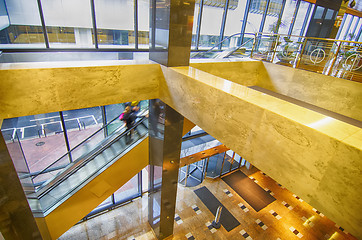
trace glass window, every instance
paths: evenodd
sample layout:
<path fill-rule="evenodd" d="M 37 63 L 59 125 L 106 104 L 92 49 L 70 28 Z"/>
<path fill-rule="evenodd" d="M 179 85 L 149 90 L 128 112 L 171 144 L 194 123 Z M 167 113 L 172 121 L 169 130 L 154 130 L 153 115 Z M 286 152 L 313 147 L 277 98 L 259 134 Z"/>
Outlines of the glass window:
<path fill-rule="evenodd" d="M 0 0 L 0 48 L 45 48 L 45 42 L 43 33 L 41 25 L 40 15 L 38 9 L 37 0 L 27 0 L 7 1 L 6 3 L 2 0 Z"/>
<path fill-rule="evenodd" d="M 17 133 L 20 140 L 21 144 L 30 172 L 36 172 L 42 170 L 51 164 L 67 152 L 63 130 L 61 124 L 59 112 L 51 113 L 27 116 L 10 119 L 5 119 L 3 123 L 2 130 L 5 140 L 8 140 L 15 137 Z M 71 161 L 66 157 L 60 161 L 58 165 L 66 165 Z M 36 182 L 40 182 L 47 179 L 49 177 L 44 175 L 45 176 L 40 176 L 33 180 Z"/>
<path fill-rule="evenodd" d="M 358 32 L 353 30 L 355 29 L 355 28 L 358 23 L 358 21 L 359 17 L 355 16 L 354 15 L 351 26 L 350 27 L 347 32 L 345 39 L 345 40 L 352 41 L 353 41 L 353 39 L 357 36 L 354 36 L 358 34 Z"/>
<path fill-rule="evenodd" d="M 277 33 L 282 22 L 279 18 L 281 12 L 283 7 L 283 1 L 281 0 L 272 0 L 270 1 L 264 26 L 263 31 L 264 32 L 271 33 L 269 32 Z"/>
<path fill-rule="evenodd" d="M 288 34 L 289 29 L 294 17 L 295 17 L 296 11 L 296 3 L 298 3 L 294 0 L 287 0 L 285 6 L 280 25 L 278 33 L 283 34 Z"/>
<path fill-rule="evenodd" d="M 199 43 L 199 49 L 208 49 L 212 47 L 219 42 L 219 40 L 222 18 L 224 10 L 225 9 L 221 6 L 223 5 L 217 6 L 209 6 L 204 4 L 203 14 L 203 18 L 201 22 L 200 38 Z"/>
<path fill-rule="evenodd" d="M 247 1 L 235 1 L 236 5 L 231 5 L 231 7 L 229 7 L 226 21 L 225 30 L 224 34 L 225 38 L 230 36 L 241 32 L 241 28 L 246 6 Z M 237 45 L 238 41 L 240 38 L 240 34 L 233 37 L 231 38 L 223 44 L 223 46 L 232 47 L 238 46 Z"/>
<path fill-rule="evenodd" d="M 196 34 L 197 28 L 198 18 L 200 10 L 201 0 L 195 3 L 194 13 L 193 24 L 192 35 L 192 39 L 191 48 L 193 48 L 194 50 L 196 43 L 196 36 L 197 32 Z"/>
<path fill-rule="evenodd" d="M 110 0 L 106 1 L 102 0 L 95 0 L 95 11 L 97 27 L 98 37 L 98 41 L 99 47 L 119 47 L 123 46 L 135 48 L 134 21 L 134 0 Z M 143 30 L 145 27 L 145 23 L 142 26 Z"/>
<path fill-rule="evenodd" d="M 97 131 L 102 128 L 103 123 L 102 116 L 101 107 L 95 107 L 93 108 L 89 108 L 74 110 L 67 111 L 63 111 L 63 115 L 67 132 L 70 149 L 72 149 L 84 140 Z M 72 160 L 75 160 L 84 154 L 88 153 L 95 146 L 102 140 L 104 139 L 105 135 L 103 131 L 99 131 L 99 132 L 86 142 L 76 148 L 72 152 Z"/>
<path fill-rule="evenodd" d="M 50 47 L 92 47 L 93 45 L 92 29 L 93 27 L 92 23 L 90 1 L 88 0 L 79 0 L 75 1 L 71 0 L 63 0 L 61 1 L 55 0 L 42 1 L 43 12 L 45 23 L 47 27 L 47 30 Z"/>
<path fill-rule="evenodd" d="M 266 1 L 264 0 L 250 0 L 251 2 L 250 10 L 248 16 L 247 23 L 245 31 L 247 33 L 252 33 L 259 32 L 259 28 L 261 23 L 262 17 L 265 10 L 266 5 Z"/>
<path fill-rule="evenodd" d="M 296 18 L 294 26 L 292 31 L 292 35 L 303 36 L 304 36 L 305 33 L 307 29 L 307 26 L 305 27 L 304 32 L 301 32 L 302 29 L 303 31 L 303 26 L 305 18 L 308 18 L 307 24 L 308 24 L 313 11 L 313 9 L 312 8 L 309 14 L 310 15 L 307 15 L 308 9 L 311 3 L 301 1 L 300 5 Z"/>
<path fill-rule="evenodd" d="M 125 104 L 121 103 L 122 104 L 117 104 L 109 105 L 105 106 L 105 111 L 107 123 L 111 122 L 111 121 L 117 117 L 119 117 L 124 110 L 125 108 Z M 119 120 L 116 120 L 109 124 L 107 128 L 107 133 L 108 135 L 112 133 L 115 130 L 124 125 L 124 122 Z"/>
<path fill-rule="evenodd" d="M 149 15 L 150 1 L 146 0 L 138 0 L 138 44 L 139 48 L 145 48 L 145 49 L 149 48 Z"/>
<path fill-rule="evenodd" d="M 315 19 L 322 19 L 323 13 L 325 9 L 324 7 L 319 6 L 318 5 L 315 13 L 314 18 Z"/>
<path fill-rule="evenodd" d="M 119 189 L 114 193 L 115 201 L 116 203 L 119 202 L 125 201 L 127 199 L 133 197 L 138 194 L 138 174 L 137 174 L 132 178 L 125 184 Z"/>
<path fill-rule="evenodd" d="M 342 27 L 341 33 L 340 31 L 339 39 L 344 40 L 347 35 L 349 28 L 348 30 L 349 26 L 351 20 L 352 21 L 353 16 L 349 14 L 345 14 L 346 18 L 344 22 L 344 25 L 340 27 Z"/>
<path fill-rule="evenodd" d="M 112 199 L 112 195 L 109 197 L 99 205 L 93 210 L 92 211 L 91 213 L 101 209 L 104 208 L 105 208 L 112 205 L 113 204 Z"/>

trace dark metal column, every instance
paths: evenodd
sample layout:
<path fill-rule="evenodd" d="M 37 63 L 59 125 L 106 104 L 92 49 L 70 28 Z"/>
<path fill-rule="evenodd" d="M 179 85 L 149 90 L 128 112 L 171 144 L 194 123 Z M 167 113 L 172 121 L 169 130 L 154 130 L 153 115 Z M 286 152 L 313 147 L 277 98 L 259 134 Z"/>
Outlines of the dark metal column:
<path fill-rule="evenodd" d="M 191 45 L 192 35 L 193 19 L 195 0 L 182 0 L 178 1 L 164 0 L 151 0 L 150 17 L 150 59 L 163 65 L 171 67 L 176 66 L 188 66 L 189 64 Z"/>
<path fill-rule="evenodd" d="M 2 135 L 0 133 L 0 207 L 0 231 L 5 239 L 42 239 L 41 235 L 30 208 L 16 171 Z"/>
<path fill-rule="evenodd" d="M 41 22 L 42 26 L 43 33 L 44 37 L 44 41 L 45 41 L 46 48 L 49 48 L 49 41 L 46 27 L 45 23 L 44 16 L 42 8 L 41 0 L 37 0 L 38 8 Z"/>
<path fill-rule="evenodd" d="M 165 239 L 173 234 L 173 230 L 175 210 L 179 168 L 182 137 L 183 123 L 184 117 L 167 105 L 158 99 L 150 100 L 149 119 L 149 124 L 150 178 L 150 186 L 148 206 L 148 213 L 149 222 L 155 233 L 158 239 Z"/>

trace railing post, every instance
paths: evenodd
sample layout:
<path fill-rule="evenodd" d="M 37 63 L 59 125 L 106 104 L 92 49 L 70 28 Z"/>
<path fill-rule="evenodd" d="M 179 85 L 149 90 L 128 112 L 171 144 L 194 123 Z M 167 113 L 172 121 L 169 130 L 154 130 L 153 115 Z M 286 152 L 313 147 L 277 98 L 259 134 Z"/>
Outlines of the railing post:
<path fill-rule="evenodd" d="M 250 55 L 250 58 L 252 58 L 254 50 L 256 44 L 256 40 L 257 38 L 256 37 L 258 33 L 256 34 L 254 34 L 254 39 L 253 44 Z"/>
<path fill-rule="evenodd" d="M 276 39 L 275 44 L 273 51 L 272 58 L 271 59 L 271 63 L 273 63 L 276 52 L 276 50 L 278 45 L 279 39 L 279 35 L 276 35 Z"/>
<path fill-rule="evenodd" d="M 212 226 L 217 229 L 219 229 L 221 227 L 220 220 L 221 215 L 223 207 L 221 206 L 219 206 L 216 213 L 215 219 L 212 223 Z"/>
<path fill-rule="evenodd" d="M 308 40 L 309 39 L 305 38 L 303 44 L 302 49 L 298 58 L 298 60 L 295 68 L 299 68 L 300 63 L 304 52 L 305 50 L 306 44 Z"/>
<path fill-rule="evenodd" d="M 330 66 L 328 66 L 327 70 L 325 75 L 330 75 L 334 66 L 335 63 L 337 59 L 338 54 L 340 50 L 340 48 L 342 44 L 342 42 L 339 42 L 337 49 L 337 50 Z"/>

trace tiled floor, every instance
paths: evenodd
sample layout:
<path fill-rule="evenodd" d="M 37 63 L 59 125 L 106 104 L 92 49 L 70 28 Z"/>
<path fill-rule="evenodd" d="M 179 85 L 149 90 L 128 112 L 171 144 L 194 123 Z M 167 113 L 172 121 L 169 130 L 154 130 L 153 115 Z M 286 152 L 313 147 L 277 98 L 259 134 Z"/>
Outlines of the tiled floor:
<path fill-rule="evenodd" d="M 254 212 L 253 208 L 220 179 L 211 180 L 207 179 L 201 184 L 195 187 L 188 188 L 178 185 L 177 200 L 173 239 L 263 239 L 312 239 L 321 240 L 325 239 L 348 240 L 357 239 L 342 230 L 320 212 L 258 170 L 254 168 L 250 170 L 242 168 L 243 173 L 256 180 L 258 185 L 271 192 L 277 200 L 258 212 Z M 76 225 L 60 237 L 61 240 L 84 239 L 156 239 L 147 221 L 148 202 L 146 195 L 131 203 Z M 214 217 L 193 191 L 205 185 L 233 215 L 241 224 L 228 233 L 223 227 L 216 229 L 209 226 Z M 226 189 L 232 194 L 225 194 Z"/>

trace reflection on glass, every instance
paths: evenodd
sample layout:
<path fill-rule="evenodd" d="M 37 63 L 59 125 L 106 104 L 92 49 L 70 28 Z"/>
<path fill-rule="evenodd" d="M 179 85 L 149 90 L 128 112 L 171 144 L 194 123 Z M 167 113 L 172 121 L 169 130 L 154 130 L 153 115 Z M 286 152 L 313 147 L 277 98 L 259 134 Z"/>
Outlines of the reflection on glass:
<path fill-rule="evenodd" d="M 31 47 L 40 48 L 44 48 L 45 46 L 44 35 L 42 30 L 40 17 L 38 9 L 37 0 L 32 0 L 22 1 L 21 5 L 18 1 L 7 1 L 6 3 L 2 0 L 0 0 L 0 48 L 27 48 Z"/>
<path fill-rule="evenodd" d="M 51 47 L 93 47 L 92 32 L 92 23 L 90 1 L 86 0 L 79 0 L 75 1 L 71 0 L 63 0 L 61 1 L 53 0 L 42 1 L 42 3 L 44 18 L 47 29 L 49 42 Z"/>
<path fill-rule="evenodd" d="M 98 39 L 98 43 L 100 47 L 116 47 L 123 46 L 134 47 L 135 42 L 134 25 L 134 0 L 121 0 L 123 1 L 115 0 L 104 1 L 102 0 L 95 0 L 95 11 L 97 27 Z"/>

